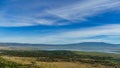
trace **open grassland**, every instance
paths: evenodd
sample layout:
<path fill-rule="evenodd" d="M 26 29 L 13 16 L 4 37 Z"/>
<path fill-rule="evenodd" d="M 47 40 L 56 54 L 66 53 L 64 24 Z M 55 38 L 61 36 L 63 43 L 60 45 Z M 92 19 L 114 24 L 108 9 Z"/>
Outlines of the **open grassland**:
<path fill-rule="evenodd" d="M 87 63 L 73 62 L 44 62 L 36 61 L 35 58 L 23 57 L 16 57 L 6 56 L 2 56 L 2 58 L 3 58 L 10 61 L 15 62 L 19 64 L 21 64 L 25 65 L 23 64 L 28 65 L 32 65 L 34 61 L 34 63 L 35 65 L 41 68 L 97 68 L 95 67 L 100 68 L 109 68 L 111 67 L 99 64 L 91 64 Z"/>
<path fill-rule="evenodd" d="M 95 53 L 87 52 L 71 51 L 30 51 L 26 50 L 28 51 L 12 50 L 1 50 L 2 54 L 1 52 L 1 59 L 0 63 L 6 65 L 7 62 L 7 66 L 10 66 L 11 65 L 15 67 L 7 67 L 10 68 L 120 68 L 120 55 L 118 54 L 113 54 L 99 53 L 93 52 Z M 3 62 L 4 59 L 4 64 Z"/>

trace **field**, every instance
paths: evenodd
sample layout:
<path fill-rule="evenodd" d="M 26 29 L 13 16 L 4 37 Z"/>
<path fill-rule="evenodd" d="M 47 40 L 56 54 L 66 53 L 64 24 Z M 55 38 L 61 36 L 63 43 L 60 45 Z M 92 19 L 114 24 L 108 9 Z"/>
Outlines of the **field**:
<path fill-rule="evenodd" d="M 0 64 L 0 68 L 120 68 L 120 55 L 118 54 L 113 54 L 103 53 L 91 52 L 87 52 L 71 51 L 50 51 L 34 50 L 26 50 L 22 51 L 18 50 L 1 50 L 0 53 L 1 51 Z"/>

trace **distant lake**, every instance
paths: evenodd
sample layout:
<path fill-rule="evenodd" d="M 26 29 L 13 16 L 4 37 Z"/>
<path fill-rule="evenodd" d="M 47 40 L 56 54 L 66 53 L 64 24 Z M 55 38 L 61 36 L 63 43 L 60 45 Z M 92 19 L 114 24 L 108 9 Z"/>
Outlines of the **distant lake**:
<path fill-rule="evenodd" d="M 86 45 L 82 46 L 84 45 L 44 45 L 36 46 L 32 45 L 34 46 L 12 46 L 10 47 L 20 48 L 29 49 L 33 49 L 37 50 L 35 49 L 40 50 L 66 50 L 75 51 L 79 51 L 92 52 L 99 52 L 112 53 L 120 54 L 120 46 L 104 46 L 96 45 L 98 46 Z"/>

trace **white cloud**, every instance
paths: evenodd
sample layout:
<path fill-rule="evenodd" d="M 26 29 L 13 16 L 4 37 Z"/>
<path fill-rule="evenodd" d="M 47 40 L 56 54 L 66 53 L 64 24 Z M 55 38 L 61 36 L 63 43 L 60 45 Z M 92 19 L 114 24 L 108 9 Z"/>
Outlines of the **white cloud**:
<path fill-rule="evenodd" d="M 56 31 L 50 34 L 46 35 L 32 36 L 33 37 L 26 36 L 22 37 L 24 36 L 19 36 L 19 35 L 15 37 L 11 36 L 1 37 L 3 39 L 0 39 L 1 43 L 2 41 L 5 42 L 3 41 L 10 42 L 14 42 L 29 43 L 37 43 L 52 44 L 61 44 L 72 43 L 87 42 L 100 42 L 115 43 L 119 43 L 120 37 L 120 24 L 113 24 L 109 25 L 99 26 L 87 28 L 82 29 L 70 30 L 66 30 Z M 17 41 L 16 39 L 17 37 Z"/>
<path fill-rule="evenodd" d="M 43 43 L 69 43 L 73 42 L 71 43 L 77 42 L 81 42 L 86 41 L 84 42 L 90 41 L 109 42 L 110 44 L 110 41 L 114 41 L 116 39 L 118 40 L 118 38 L 114 38 L 114 37 L 118 36 L 116 37 L 120 36 L 120 25 L 118 24 L 110 24 L 112 25 L 107 25 L 95 27 L 84 29 L 79 29 L 70 31 L 66 31 L 62 32 L 47 36 L 44 36 L 39 39 L 37 40 L 39 40 Z M 101 38 L 95 39 L 94 38 L 90 39 L 90 37 L 103 36 L 101 35 L 107 36 L 105 38 Z M 110 36 L 110 40 L 109 38 Z M 113 38 L 114 40 L 112 40 Z"/>
<path fill-rule="evenodd" d="M 44 1 L 34 0 L 30 0 L 29 2 L 26 0 L 27 1 L 16 0 L 12 0 L 7 2 L 3 7 L 0 12 L 0 26 L 26 26 L 43 25 L 64 25 L 69 24 L 71 23 L 67 23 L 71 21 L 72 22 L 77 21 L 79 20 L 80 22 L 86 20 L 87 20 L 88 17 L 92 17 L 96 15 L 110 10 L 119 9 L 120 5 L 120 1 L 118 0 L 80 0 L 80 1 L 78 0 L 75 1 L 73 0 L 70 1 L 72 2 L 64 1 L 69 3 L 67 3 L 67 4 L 62 1 L 59 2 L 55 1 L 55 2 L 53 1 L 47 2 L 43 0 Z M 59 22 L 63 20 L 67 20 L 68 22 Z M 40 18 L 35 18 L 38 17 Z"/>
<path fill-rule="evenodd" d="M 110 8 L 110 10 L 117 9 L 120 7 L 120 1 L 118 0 L 84 0 L 86 1 L 75 3 L 76 4 L 71 4 L 68 6 L 64 5 L 66 6 L 59 8 L 51 10 L 47 10 L 49 11 L 47 12 L 57 16 L 65 19 L 74 21 L 75 20 L 82 20 L 80 21 L 85 20 L 89 17 L 91 17 L 97 14 L 99 14 L 109 10 Z"/>

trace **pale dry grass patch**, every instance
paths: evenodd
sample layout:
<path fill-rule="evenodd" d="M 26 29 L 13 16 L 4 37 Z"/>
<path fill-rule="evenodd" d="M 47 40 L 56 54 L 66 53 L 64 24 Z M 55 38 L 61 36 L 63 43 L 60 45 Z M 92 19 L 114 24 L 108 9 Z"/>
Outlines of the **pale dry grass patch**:
<path fill-rule="evenodd" d="M 22 64 L 31 64 L 32 61 L 35 61 L 35 58 L 25 57 L 19 57 L 7 56 L 0 56 L 3 58 L 7 60 L 11 61 Z"/>
<path fill-rule="evenodd" d="M 43 68 L 110 68 L 102 65 L 95 65 L 83 63 L 79 63 L 67 62 L 38 62 L 37 64 Z"/>
<path fill-rule="evenodd" d="M 36 59 L 31 57 L 21 57 L 7 56 L 0 56 L 7 60 L 11 61 L 22 64 L 31 64 L 31 62 L 35 62 L 37 66 L 41 67 L 42 68 L 109 68 L 111 67 L 107 67 L 103 65 L 97 64 L 93 64 L 83 63 L 77 62 L 79 63 L 75 62 L 77 63 L 71 62 L 44 62 L 36 61 Z"/>

